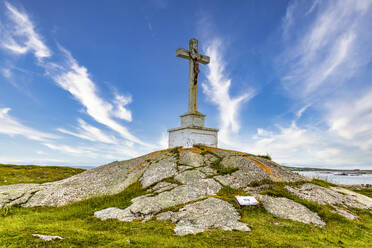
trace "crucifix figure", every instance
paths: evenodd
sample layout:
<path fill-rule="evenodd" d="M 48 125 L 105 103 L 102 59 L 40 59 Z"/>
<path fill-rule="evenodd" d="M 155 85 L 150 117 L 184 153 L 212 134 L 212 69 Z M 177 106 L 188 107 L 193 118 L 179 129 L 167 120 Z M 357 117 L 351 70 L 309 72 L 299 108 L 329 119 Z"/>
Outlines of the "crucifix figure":
<path fill-rule="evenodd" d="M 199 62 L 203 64 L 207 64 L 211 61 L 209 57 L 198 53 L 198 40 L 192 38 L 189 42 L 189 50 L 184 49 L 180 48 L 176 50 L 176 56 L 179 57 L 184 58 L 189 60 L 189 85 L 188 108 L 188 113 L 198 113 L 197 108 L 197 83 L 199 71 Z"/>

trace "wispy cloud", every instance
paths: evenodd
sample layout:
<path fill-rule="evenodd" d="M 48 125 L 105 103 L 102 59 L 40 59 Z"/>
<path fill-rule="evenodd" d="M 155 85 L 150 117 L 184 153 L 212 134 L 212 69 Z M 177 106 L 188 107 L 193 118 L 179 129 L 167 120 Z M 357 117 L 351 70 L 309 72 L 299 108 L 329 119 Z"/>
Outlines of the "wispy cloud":
<path fill-rule="evenodd" d="M 211 58 L 210 64 L 208 66 L 207 82 L 202 84 L 203 91 L 211 102 L 217 106 L 219 111 L 220 127 L 219 138 L 222 143 L 229 144 L 233 143 L 230 137 L 230 133 L 236 133 L 240 130 L 239 117 L 239 110 L 243 103 L 251 99 L 254 95 L 254 90 L 248 90 L 239 96 L 233 97 L 230 95 L 231 79 L 225 77 L 225 65 L 223 61 L 222 56 L 220 53 L 222 42 L 218 39 L 214 39 L 205 51 Z"/>
<path fill-rule="evenodd" d="M 58 46 L 63 58 L 61 63 L 49 60 L 41 60 L 51 56 L 51 51 L 43 42 L 26 13 L 18 10 L 13 6 L 6 2 L 9 17 L 14 25 L 8 28 L 6 37 L 2 37 L 2 44 L 4 48 L 16 53 L 23 54 L 31 51 L 39 60 L 39 65 L 45 69 L 46 74 L 54 80 L 56 84 L 68 92 L 79 102 L 84 106 L 86 113 L 99 123 L 105 125 L 121 135 L 121 137 L 137 144 L 149 147 L 151 146 L 144 142 L 131 133 L 127 128 L 118 122 L 115 118 L 132 121 L 132 113 L 126 106 L 132 101 L 131 97 L 121 95 L 117 92 L 113 103 L 104 100 L 99 94 L 96 85 L 92 80 L 86 67 L 80 65 L 70 52 L 60 46 Z M 95 129 L 86 130 L 80 125 L 83 129 L 85 133 L 81 134 L 71 132 L 64 130 L 67 133 L 82 138 L 92 137 L 93 132 L 97 139 L 110 141 Z M 89 136 L 86 132 L 90 132 Z"/>
<path fill-rule="evenodd" d="M 51 139 L 55 139 L 58 137 L 55 135 L 44 132 L 39 131 L 33 128 L 27 126 L 21 123 L 15 118 L 9 115 L 10 108 L 0 108 L 0 133 L 1 133 L 12 136 L 17 135 L 23 136 L 29 139 L 39 141 L 46 141 Z"/>
<path fill-rule="evenodd" d="M 53 150 L 59 151 L 64 153 L 75 154 L 93 154 L 91 151 L 83 148 L 74 147 L 66 145 L 57 145 L 49 143 L 44 143 L 44 145 Z"/>
<path fill-rule="evenodd" d="M 299 38 L 295 36 L 292 37 L 294 42 L 287 40 L 287 48 L 280 60 L 285 62 L 287 66 L 283 78 L 284 85 L 296 96 L 314 98 L 314 94 L 318 89 L 324 91 L 329 89 L 333 85 L 341 84 L 354 75 L 357 70 L 371 58 L 372 52 L 365 53 L 365 40 L 364 33 L 367 32 L 368 24 L 367 11 L 372 4 L 372 1 L 347 1 L 329 1 L 317 2 L 309 7 L 307 11 L 302 9 L 306 2 L 302 2 L 302 6 L 295 1 L 291 2 L 288 7 L 287 12 L 288 17 L 283 20 L 283 26 L 286 33 L 290 32 L 287 29 L 292 28 L 300 33 Z M 305 14 L 312 14 L 305 18 L 301 14 L 293 15 L 298 12 L 306 12 Z M 319 8 L 319 11 L 314 12 L 314 8 Z M 291 25 L 287 24 L 290 20 Z"/>
<path fill-rule="evenodd" d="M 9 27 L 4 30 L 2 35 L 3 37 L 1 44 L 3 47 L 15 53 L 20 54 L 26 54 L 29 50 L 33 52 L 36 58 L 40 59 L 51 56 L 51 52 L 48 48 L 43 42 L 39 34 L 35 32 L 34 26 L 26 14 L 18 10 L 13 6 L 7 2 L 4 3 L 8 11 L 8 15 L 11 21 L 12 21 L 11 28 Z"/>
<path fill-rule="evenodd" d="M 349 97 L 346 99 L 340 99 L 327 102 L 327 106 L 328 110 L 326 120 L 330 128 L 330 130 L 345 139 L 345 143 L 347 142 L 359 147 L 365 151 L 372 150 L 372 89 L 370 89 L 365 92 L 354 97 Z"/>
<path fill-rule="evenodd" d="M 103 133 L 103 131 L 91 125 L 90 125 L 83 120 L 82 119 L 78 119 L 79 127 L 77 132 L 68 131 L 68 130 L 62 128 L 58 128 L 57 130 L 62 133 L 68 134 L 79 138 L 88 140 L 90 141 L 107 143 L 116 144 L 117 142 L 115 138 L 111 136 L 111 137 Z"/>
<path fill-rule="evenodd" d="M 118 109 L 115 109 L 112 104 L 102 99 L 98 94 L 95 83 L 91 79 L 87 70 L 84 66 L 80 66 L 68 51 L 61 47 L 61 50 L 65 57 L 64 64 L 47 64 L 46 69 L 48 74 L 58 85 L 71 94 L 85 107 L 86 113 L 90 115 L 94 120 L 112 129 L 121 135 L 122 137 L 138 144 L 147 146 L 149 145 L 143 142 L 138 138 L 131 134 L 127 128 L 117 122 L 113 117 L 117 117 L 120 113 L 121 118 L 131 119 L 130 111 L 126 111 L 124 107 L 130 101 L 120 96 L 116 98 Z"/>

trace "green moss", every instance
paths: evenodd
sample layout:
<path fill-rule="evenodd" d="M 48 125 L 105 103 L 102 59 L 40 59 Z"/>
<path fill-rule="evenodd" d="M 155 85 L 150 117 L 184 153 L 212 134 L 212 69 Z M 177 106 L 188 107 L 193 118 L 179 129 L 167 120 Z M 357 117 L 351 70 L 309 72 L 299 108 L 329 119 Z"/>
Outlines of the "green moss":
<path fill-rule="evenodd" d="M 238 170 L 238 168 L 229 167 L 225 167 L 222 165 L 221 164 L 221 158 L 217 158 L 216 161 L 215 161 L 211 164 L 211 168 L 215 169 L 219 175 L 223 175 L 230 174 Z"/>
<path fill-rule="evenodd" d="M 315 178 L 311 180 L 311 183 L 314 184 L 324 187 L 327 187 L 325 188 L 332 186 L 338 186 L 334 184 L 326 181 L 325 180 L 317 179 L 316 180 Z"/>
<path fill-rule="evenodd" d="M 42 183 L 60 180 L 74 175 L 85 171 L 84 169 L 67 167 L 51 166 L 22 165 L 0 164 L 0 185 L 5 185 L 23 183 Z"/>

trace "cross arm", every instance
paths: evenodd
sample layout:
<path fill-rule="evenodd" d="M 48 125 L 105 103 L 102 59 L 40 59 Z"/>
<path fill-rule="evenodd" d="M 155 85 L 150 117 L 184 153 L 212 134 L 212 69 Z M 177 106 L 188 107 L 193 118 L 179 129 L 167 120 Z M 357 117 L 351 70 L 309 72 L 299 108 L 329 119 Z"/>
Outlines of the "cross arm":
<path fill-rule="evenodd" d="M 176 56 L 179 57 L 186 59 L 190 59 L 189 51 L 185 49 L 181 48 L 180 48 L 176 50 Z M 210 60 L 210 58 L 211 57 L 199 54 L 198 55 L 198 61 L 203 64 L 209 64 Z"/>
<path fill-rule="evenodd" d="M 188 50 L 182 48 L 178 48 L 176 51 L 176 56 L 179 57 L 187 59 L 190 59 L 189 52 Z"/>

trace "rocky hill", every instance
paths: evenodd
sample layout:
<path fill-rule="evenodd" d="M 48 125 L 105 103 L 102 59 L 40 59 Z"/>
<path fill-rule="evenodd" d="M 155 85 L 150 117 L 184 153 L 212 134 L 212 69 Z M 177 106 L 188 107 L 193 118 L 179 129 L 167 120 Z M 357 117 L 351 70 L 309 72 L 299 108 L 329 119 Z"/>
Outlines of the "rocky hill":
<path fill-rule="evenodd" d="M 190 149 L 177 148 L 154 152 L 131 160 L 110 163 L 84 172 L 63 180 L 41 184 L 20 184 L 0 186 L 0 208 L 16 205 L 24 207 L 45 206 L 61 206 L 92 197 L 119 193 L 135 182 L 139 182 L 147 193 L 130 200 L 132 204 L 125 209 L 113 208 L 107 208 L 95 212 L 94 216 L 102 220 L 115 219 L 126 222 L 137 220 L 146 221 L 153 218 L 162 221 L 171 221 L 176 224 L 174 230 L 177 235 L 183 235 L 196 233 L 211 229 L 250 231 L 250 226 L 240 221 L 241 216 L 236 208 L 237 204 L 233 204 L 220 196 L 223 191 L 233 192 L 240 195 L 253 195 L 268 212 L 275 216 L 300 222 L 322 227 L 328 224 L 315 212 L 301 202 L 313 202 L 317 204 L 329 206 L 330 210 L 351 220 L 359 218 L 353 208 L 364 209 L 370 209 L 372 205 L 372 199 L 344 188 L 326 185 L 318 185 L 303 177 L 270 160 L 250 154 L 201 146 Z"/>

